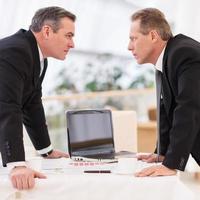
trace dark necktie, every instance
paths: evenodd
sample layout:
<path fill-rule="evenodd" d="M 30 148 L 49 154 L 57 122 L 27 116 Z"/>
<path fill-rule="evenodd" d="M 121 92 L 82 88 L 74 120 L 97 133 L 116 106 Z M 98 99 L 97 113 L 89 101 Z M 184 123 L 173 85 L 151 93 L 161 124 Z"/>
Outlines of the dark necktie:
<path fill-rule="evenodd" d="M 47 62 L 48 64 L 47 59 L 44 59 L 44 66 L 42 72 L 40 76 L 40 80 L 42 81 L 44 77 L 47 67 Z"/>
<path fill-rule="evenodd" d="M 160 104 L 161 96 L 162 80 L 162 72 L 161 72 L 158 70 L 156 70 L 156 88 L 157 104 L 157 150 L 158 158 L 159 160 L 160 150 Z"/>

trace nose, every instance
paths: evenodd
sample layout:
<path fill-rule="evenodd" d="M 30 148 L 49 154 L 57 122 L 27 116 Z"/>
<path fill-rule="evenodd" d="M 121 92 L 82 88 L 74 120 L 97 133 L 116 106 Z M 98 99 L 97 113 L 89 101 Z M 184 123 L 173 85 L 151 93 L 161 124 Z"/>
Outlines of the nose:
<path fill-rule="evenodd" d="M 131 41 L 129 41 L 128 48 L 129 51 L 132 51 L 133 49 L 133 45 Z"/>
<path fill-rule="evenodd" d="M 69 44 L 69 47 L 72 48 L 76 47 L 75 46 L 73 39 L 72 38 Z"/>

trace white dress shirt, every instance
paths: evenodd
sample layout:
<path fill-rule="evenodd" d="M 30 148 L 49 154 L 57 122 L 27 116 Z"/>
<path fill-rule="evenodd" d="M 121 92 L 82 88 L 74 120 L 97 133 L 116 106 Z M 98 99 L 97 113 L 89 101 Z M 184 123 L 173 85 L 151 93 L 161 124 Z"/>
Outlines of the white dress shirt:
<path fill-rule="evenodd" d="M 154 68 L 162 73 L 163 71 L 162 67 L 163 65 L 163 59 L 164 53 L 166 46 L 165 46 L 162 51 L 159 57 L 158 58 L 158 59 L 154 67 L 156 67 Z M 161 100 L 162 98 L 162 93 L 161 95 Z"/>
<path fill-rule="evenodd" d="M 44 58 L 40 48 L 38 44 L 38 48 L 40 63 L 40 77 L 42 73 L 42 72 L 44 68 Z"/>
<path fill-rule="evenodd" d="M 163 59 L 164 53 L 166 46 L 165 46 L 162 51 L 159 57 L 158 58 L 158 59 L 155 65 L 155 69 L 161 71 L 159 72 L 163 72 L 162 68 L 163 64 Z"/>

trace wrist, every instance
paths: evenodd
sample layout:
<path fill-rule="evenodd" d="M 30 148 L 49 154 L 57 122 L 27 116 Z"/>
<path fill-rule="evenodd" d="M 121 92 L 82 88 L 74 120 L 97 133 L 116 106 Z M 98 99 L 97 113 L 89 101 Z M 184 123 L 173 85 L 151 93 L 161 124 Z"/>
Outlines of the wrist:
<path fill-rule="evenodd" d="M 14 166 L 13 169 L 20 168 L 27 168 L 27 166 L 23 165 L 25 166 Z"/>
<path fill-rule="evenodd" d="M 12 170 L 13 168 L 20 167 L 27 167 L 27 165 L 26 161 L 14 161 L 16 162 L 11 162 L 7 163 L 7 166 L 8 170 Z"/>
<path fill-rule="evenodd" d="M 51 150 L 46 153 L 41 154 L 42 157 L 48 157 L 53 151 L 53 149 Z"/>

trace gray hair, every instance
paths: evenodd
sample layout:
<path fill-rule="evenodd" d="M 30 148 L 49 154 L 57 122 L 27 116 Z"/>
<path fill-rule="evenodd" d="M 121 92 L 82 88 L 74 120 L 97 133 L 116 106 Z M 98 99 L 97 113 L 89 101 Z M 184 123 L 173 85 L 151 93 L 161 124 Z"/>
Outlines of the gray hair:
<path fill-rule="evenodd" d="M 54 32 L 57 32 L 60 27 L 60 21 L 61 19 L 66 17 L 70 19 L 74 22 L 75 22 L 76 18 L 76 16 L 72 13 L 68 11 L 63 8 L 54 6 L 50 7 L 46 7 L 38 10 L 33 17 L 32 20 L 31 24 L 29 28 L 33 31 L 36 32 L 40 32 L 42 28 L 45 24 L 47 24 L 51 26 Z"/>
<path fill-rule="evenodd" d="M 142 9 L 136 12 L 131 16 L 131 20 L 133 21 L 140 20 L 140 29 L 141 33 L 145 35 L 148 34 L 151 29 L 156 29 L 162 39 L 162 40 L 166 41 L 170 39 L 173 35 L 172 34 L 171 29 L 169 24 L 165 18 L 164 14 L 159 10 L 155 8 L 144 8 L 146 9 Z"/>

